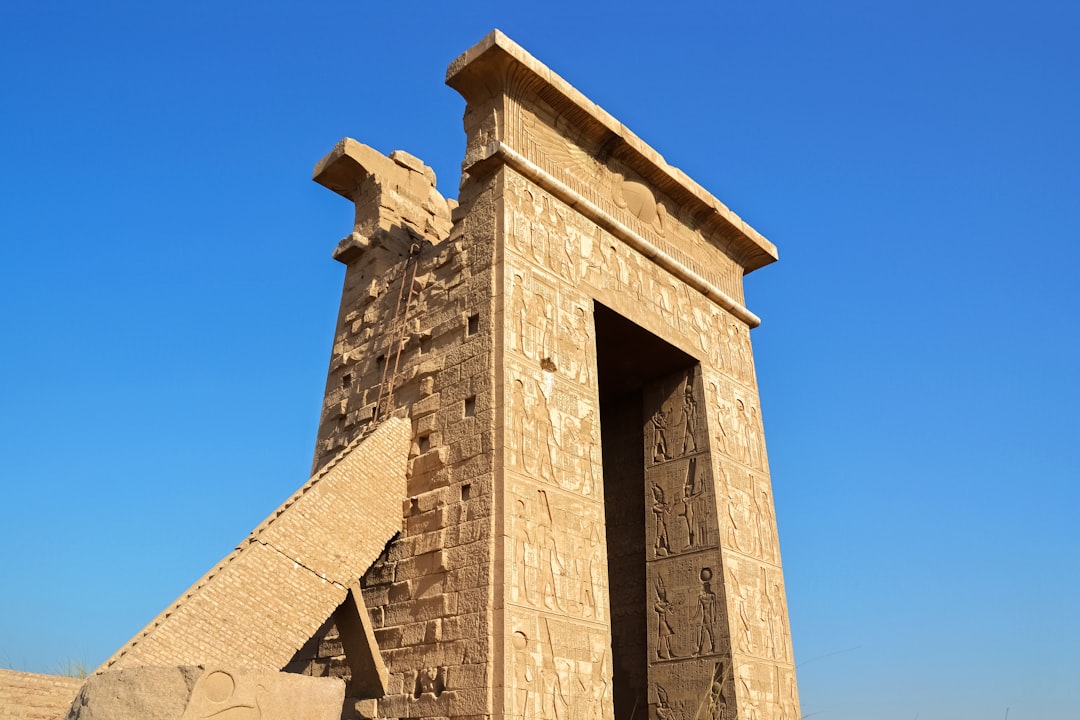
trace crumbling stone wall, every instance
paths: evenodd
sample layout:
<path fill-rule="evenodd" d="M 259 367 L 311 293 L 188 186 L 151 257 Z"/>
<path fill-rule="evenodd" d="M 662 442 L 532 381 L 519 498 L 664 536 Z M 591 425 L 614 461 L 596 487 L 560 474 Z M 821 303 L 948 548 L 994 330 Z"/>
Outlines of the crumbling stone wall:
<path fill-rule="evenodd" d="M 315 461 L 317 468 L 378 416 L 406 414 L 414 424 L 401 534 L 362 579 L 365 604 L 370 608 L 377 640 L 390 675 L 389 693 L 377 705 L 381 717 L 486 715 L 490 704 L 491 584 L 494 516 L 492 512 L 493 456 L 496 428 L 491 322 L 497 294 L 493 288 L 497 189 L 493 182 L 466 186 L 451 230 L 449 223 L 407 223 L 401 218 L 415 218 L 415 198 L 420 195 L 435 219 L 448 219 L 455 204 L 436 197 L 433 173 L 409 155 L 394 152 L 396 169 L 380 163 L 373 152 L 363 152 L 368 169 L 359 173 L 366 195 L 358 194 L 357 229 L 336 252 L 347 268 Z M 302 670 L 313 674 L 344 671 L 344 665 L 325 656 L 333 646 L 331 626 L 314 646 L 323 648 Z M 377 222 L 360 206 L 378 196 Z M 391 189 L 413 186 L 412 199 Z M 360 703 L 361 713 L 375 712 L 370 703 Z M 416 175 L 425 179 L 427 186 L 417 191 Z M 298 656 L 289 668 L 300 669 L 304 659 Z"/>

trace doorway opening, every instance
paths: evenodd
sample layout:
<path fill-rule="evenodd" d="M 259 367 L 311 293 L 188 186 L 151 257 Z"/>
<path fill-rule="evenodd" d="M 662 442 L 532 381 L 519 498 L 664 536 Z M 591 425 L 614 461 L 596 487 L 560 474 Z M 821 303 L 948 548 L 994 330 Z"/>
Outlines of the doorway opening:
<path fill-rule="evenodd" d="M 649 592 L 646 575 L 646 526 L 647 520 L 645 468 L 646 438 L 645 396 L 651 387 L 664 379 L 694 367 L 697 360 L 600 303 L 594 303 L 603 468 L 609 594 L 612 640 L 612 665 L 614 715 L 616 720 L 648 717 L 648 674 Z"/>

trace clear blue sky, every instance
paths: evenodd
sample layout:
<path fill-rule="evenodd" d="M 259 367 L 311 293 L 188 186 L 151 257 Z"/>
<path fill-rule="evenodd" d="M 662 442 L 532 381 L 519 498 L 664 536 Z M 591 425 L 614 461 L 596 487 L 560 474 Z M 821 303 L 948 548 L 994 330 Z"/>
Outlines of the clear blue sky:
<path fill-rule="evenodd" d="M 329 253 L 351 226 L 349 203 L 309 181 L 312 164 L 346 134 L 382 150 L 406 149 L 435 167 L 443 194 L 455 196 L 463 148 L 462 100 L 441 82 L 448 62 L 497 26 L 635 131 L 779 246 L 782 261 L 747 278 L 748 306 L 765 320 L 754 336 L 804 714 L 822 720 L 955 720 L 1075 718 L 1080 639 L 1080 444 L 1078 439 L 1080 308 L 1080 15 L 1074 2 L 904 2 L 516 3 L 317 2 L 37 2 L 0 5 L 0 476 L 4 485 L 0 515 L 0 665 L 51 673 L 70 660 L 96 666 L 223 555 L 308 476 L 342 275 Z"/>

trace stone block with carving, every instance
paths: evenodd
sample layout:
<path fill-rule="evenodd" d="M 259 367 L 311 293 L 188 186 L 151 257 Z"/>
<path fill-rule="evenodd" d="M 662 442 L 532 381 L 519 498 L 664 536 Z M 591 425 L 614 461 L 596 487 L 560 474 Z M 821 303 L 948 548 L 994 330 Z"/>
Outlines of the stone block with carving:
<path fill-rule="evenodd" d="M 341 717 L 345 685 L 340 679 L 311 677 L 286 673 L 240 671 L 232 669 L 187 666 L 173 667 L 146 666 L 107 672 L 90 677 L 80 691 L 67 716 L 67 720 L 255 720 L 337 720 Z"/>

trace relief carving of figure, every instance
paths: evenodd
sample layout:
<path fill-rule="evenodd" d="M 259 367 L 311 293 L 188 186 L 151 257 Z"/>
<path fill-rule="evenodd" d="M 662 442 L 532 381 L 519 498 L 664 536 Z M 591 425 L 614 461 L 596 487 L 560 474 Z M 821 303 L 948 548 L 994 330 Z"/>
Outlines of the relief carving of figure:
<path fill-rule="evenodd" d="M 516 330 L 516 336 L 512 344 L 513 349 L 525 356 L 525 338 L 527 333 L 529 312 L 524 299 L 523 284 L 523 279 L 521 275 L 515 273 L 511 291 L 511 315 L 512 329 Z"/>
<path fill-rule="evenodd" d="M 568 705 L 563 691 L 562 680 L 555 662 L 554 649 L 550 644 L 551 634 L 549 625 L 547 631 L 549 642 L 548 652 L 542 653 L 542 660 L 540 672 L 542 687 L 542 698 L 541 717 L 545 720 L 567 720 L 567 713 Z"/>
<path fill-rule="evenodd" d="M 592 720 L 596 718 L 603 718 L 608 685 L 605 674 L 605 669 L 607 654 L 606 648 L 597 660 L 594 655 L 591 672 L 588 679 L 587 685 L 579 675 L 577 679 L 585 699 L 585 712 L 581 717 L 588 720 Z"/>
<path fill-rule="evenodd" d="M 595 415 L 593 410 L 589 410 L 581 420 L 579 426 L 579 443 L 582 450 L 581 467 L 582 484 L 580 493 L 585 496 L 591 496 L 594 482 L 593 467 L 593 452 L 596 443 L 595 436 Z"/>
<path fill-rule="evenodd" d="M 535 664 L 528 647 L 529 643 L 527 636 L 519 631 L 515 631 L 512 636 L 515 697 L 514 717 L 527 718 L 532 716 L 531 699 L 535 698 L 537 674 Z"/>
<path fill-rule="evenodd" d="M 596 603 L 596 598 L 603 595 L 596 583 L 602 570 L 600 554 L 601 544 L 595 526 L 589 543 L 580 547 L 575 559 L 575 572 L 578 582 L 578 594 L 577 603 L 579 616 L 600 618 L 601 613 Z"/>
<path fill-rule="evenodd" d="M 763 437 L 762 425 L 756 407 L 751 406 L 749 427 L 751 444 L 751 464 L 758 469 L 764 470 L 765 466 L 765 454 L 763 451 Z"/>
<path fill-rule="evenodd" d="M 706 531 L 706 513 L 703 507 L 705 491 L 704 482 L 697 478 L 696 467 L 697 458 L 691 457 L 688 462 L 686 477 L 683 485 L 681 501 L 683 509 L 680 515 L 684 520 L 687 534 L 687 543 L 684 550 L 696 547 L 707 542 Z"/>
<path fill-rule="evenodd" d="M 535 421 L 538 443 L 537 452 L 539 464 L 537 473 L 538 477 L 557 484 L 554 467 L 554 462 L 557 442 L 554 437 L 554 428 L 547 398 L 538 382 L 538 390 L 537 394 L 538 400 L 537 416 Z"/>
<path fill-rule="evenodd" d="M 769 593 L 766 570 L 762 567 L 762 591 L 764 596 L 759 606 L 759 617 L 764 629 L 764 639 L 765 645 L 764 654 L 771 658 L 777 658 L 777 635 L 775 621 L 775 607 Z"/>
<path fill-rule="evenodd" d="M 520 379 L 515 379 L 512 385 L 511 400 L 513 412 L 513 423 L 515 432 L 511 433 L 511 448 L 516 450 L 516 463 L 529 474 L 533 472 L 529 460 L 531 453 L 527 450 L 528 440 L 534 433 L 534 424 L 530 406 L 528 400 L 525 395 L 524 384 Z"/>
<path fill-rule="evenodd" d="M 789 634 L 787 628 L 787 610 L 784 600 L 784 594 L 782 588 L 774 583 L 772 592 L 768 594 L 768 600 L 775 630 L 775 636 L 773 642 L 773 646 L 776 651 L 775 659 L 788 660 Z"/>
<path fill-rule="evenodd" d="M 691 378 L 688 378 L 684 389 L 683 404 L 683 433 L 682 454 L 686 455 L 691 444 L 695 453 L 698 449 L 696 438 L 697 416 L 697 403 L 694 396 Z"/>
<path fill-rule="evenodd" d="M 723 662 L 718 662 L 714 666 L 711 678 L 706 718 L 709 720 L 722 720 L 727 708 L 727 700 L 724 687 L 726 679 L 726 674 Z"/>
<path fill-rule="evenodd" d="M 704 641 L 708 640 L 708 653 L 715 652 L 715 645 L 714 628 L 716 616 L 716 595 L 711 589 L 710 582 L 713 576 L 711 568 L 705 567 L 701 571 L 699 576 L 702 582 L 702 589 L 698 597 L 698 611 L 700 620 L 696 654 L 701 655 L 704 651 Z"/>
<path fill-rule="evenodd" d="M 526 354 L 535 359 L 549 358 L 554 355 L 554 339 L 555 326 L 553 315 L 553 303 L 541 293 L 535 293 L 528 307 L 529 316 L 528 321 L 534 333 L 532 352 Z"/>
<path fill-rule="evenodd" d="M 753 460 L 752 445 L 752 431 L 744 401 L 740 398 L 735 399 L 737 414 L 736 421 L 737 427 L 737 431 L 740 441 L 739 445 L 740 459 L 747 464 L 752 464 Z"/>
<path fill-rule="evenodd" d="M 651 422 L 653 429 L 653 462 L 660 462 L 671 458 L 668 452 L 666 433 L 669 418 L 669 414 L 662 405 L 651 417 Z"/>
<path fill-rule="evenodd" d="M 666 588 L 661 576 L 657 576 L 654 588 L 656 596 L 656 602 L 652 605 L 657 617 L 656 655 L 658 659 L 671 659 L 675 657 L 672 651 L 671 637 L 676 633 L 669 621 L 669 616 L 674 610 L 674 605 L 668 600 Z"/>
<path fill-rule="evenodd" d="M 753 497 L 754 518 L 757 530 L 757 536 L 761 558 L 768 560 L 776 560 L 776 546 L 774 532 L 775 522 L 771 502 L 768 491 L 757 487 L 757 482 L 754 476 L 750 473 L 751 489 Z"/>
<path fill-rule="evenodd" d="M 545 510 L 545 516 L 537 527 L 537 544 L 540 563 L 540 570 L 539 593 L 546 608 L 564 611 L 559 599 L 560 589 L 555 578 L 556 572 L 561 576 L 566 574 L 566 569 L 559 552 L 555 539 L 551 512 L 546 492 L 538 489 L 538 494 L 542 500 L 541 505 Z"/>
<path fill-rule="evenodd" d="M 652 511 L 655 519 L 654 532 L 654 543 L 653 547 L 655 555 L 660 556 L 670 555 L 671 550 L 668 532 L 667 520 L 671 510 L 670 504 L 666 502 L 663 490 L 655 481 L 652 485 L 652 494 L 653 498 Z"/>
<path fill-rule="evenodd" d="M 656 687 L 658 701 L 656 707 L 656 714 L 657 720 L 682 720 L 681 715 L 671 706 L 669 697 L 667 692 L 661 685 L 657 684 Z"/>
<path fill-rule="evenodd" d="M 589 384 L 589 368 L 588 355 L 585 349 L 593 346 L 589 330 L 589 322 L 586 311 L 578 306 L 575 310 L 574 323 L 572 329 L 572 347 L 578 350 L 575 359 L 574 376 L 580 383 Z"/>
<path fill-rule="evenodd" d="M 535 606 L 535 601 L 531 598 L 528 578 L 529 568 L 529 556 L 534 551 L 533 524 L 529 518 L 524 500 L 518 499 L 515 504 L 515 512 L 513 520 L 513 537 L 516 583 L 516 588 L 519 598 L 530 605 Z"/>
<path fill-rule="evenodd" d="M 746 598 L 742 587 L 738 582 L 733 570 L 728 570 L 728 584 L 735 601 L 735 612 L 738 625 L 735 635 L 737 646 L 741 652 L 748 653 L 753 652 L 753 640 Z"/>

